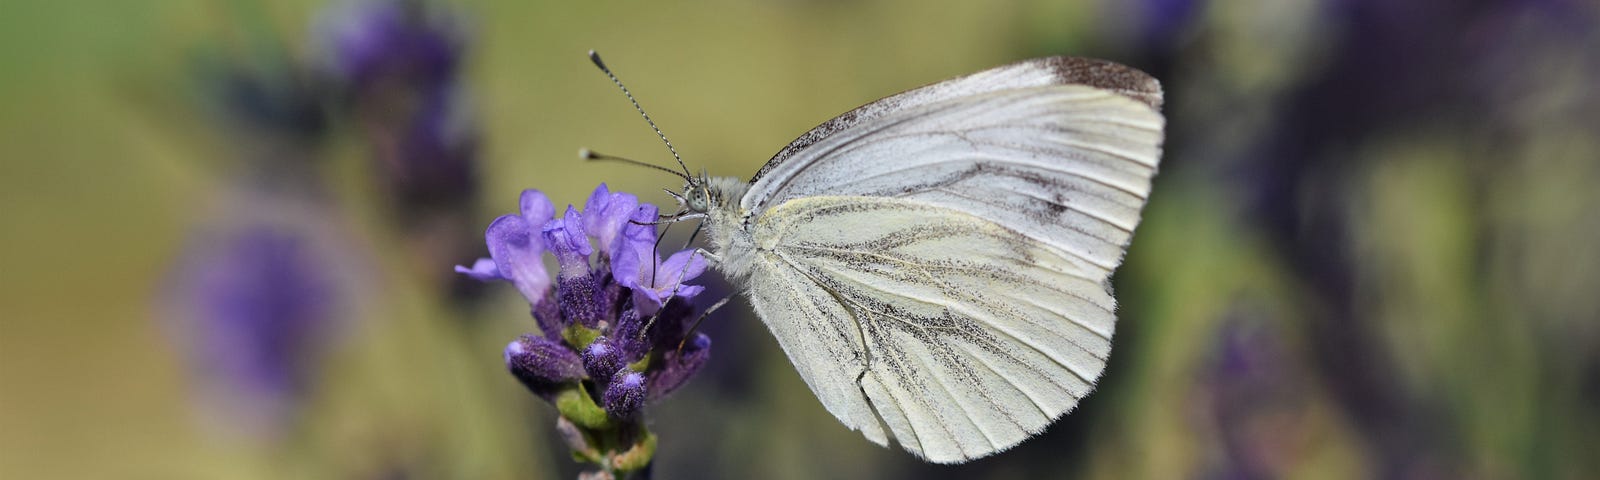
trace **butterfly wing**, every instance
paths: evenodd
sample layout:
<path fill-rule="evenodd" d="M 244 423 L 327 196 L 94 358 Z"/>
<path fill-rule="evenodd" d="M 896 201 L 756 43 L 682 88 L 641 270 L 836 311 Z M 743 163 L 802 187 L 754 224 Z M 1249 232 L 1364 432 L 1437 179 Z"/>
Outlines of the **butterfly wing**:
<path fill-rule="evenodd" d="M 907 450 L 937 463 L 963 462 L 1009 448 L 1046 427 L 1090 392 L 1109 355 L 1115 303 L 1105 285 L 1131 237 L 1159 157 L 1163 119 L 1156 109 L 1161 94 L 1153 79 L 1125 67 L 1115 67 L 1116 85 L 1066 82 L 1051 66 L 1073 59 L 1045 59 L 998 69 L 899 95 L 818 127 L 822 135 L 798 140 L 765 167 L 742 200 L 753 251 L 747 282 L 753 305 L 824 406 L 849 427 L 884 445 L 891 436 Z M 1009 71 L 1002 88 L 977 88 L 966 80 Z"/>

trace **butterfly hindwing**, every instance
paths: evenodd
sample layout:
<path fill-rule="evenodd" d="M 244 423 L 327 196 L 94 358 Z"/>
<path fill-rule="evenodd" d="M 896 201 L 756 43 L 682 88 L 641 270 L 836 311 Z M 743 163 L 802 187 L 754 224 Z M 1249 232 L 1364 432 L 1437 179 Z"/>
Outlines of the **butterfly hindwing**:
<path fill-rule="evenodd" d="M 1163 130 L 1158 83 L 1138 71 L 1101 61 L 1053 57 L 1010 65 L 885 98 L 829 121 L 796 140 L 764 167 L 739 200 L 708 223 L 729 276 L 746 284 L 752 304 L 823 405 L 846 425 L 882 445 L 892 438 L 907 450 L 937 463 L 963 462 L 1009 448 L 1046 427 L 1091 391 L 1109 355 L 1116 316 L 1107 283 L 1128 245 L 1157 167 Z"/>
<path fill-rule="evenodd" d="M 941 207 L 899 199 L 819 196 L 785 202 L 751 228 L 757 242 L 771 242 L 772 248 L 762 251 L 750 283 L 753 302 L 799 370 L 832 413 L 881 444 L 879 418 L 903 447 L 935 462 L 961 462 L 1003 450 L 1040 431 L 1089 392 L 1109 353 L 1114 301 L 1089 271 L 1082 270 L 1064 253 L 984 219 Z M 877 415 L 863 415 L 863 402 Z"/>

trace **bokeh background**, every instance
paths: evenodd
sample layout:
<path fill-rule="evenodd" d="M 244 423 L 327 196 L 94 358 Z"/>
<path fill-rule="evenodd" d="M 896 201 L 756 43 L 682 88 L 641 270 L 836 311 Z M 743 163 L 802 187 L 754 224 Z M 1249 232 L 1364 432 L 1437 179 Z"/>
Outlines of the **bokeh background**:
<path fill-rule="evenodd" d="M 1113 358 L 1098 391 L 1041 436 L 1000 455 L 956 467 L 927 465 L 847 431 L 819 406 L 749 308 L 739 303 L 706 321 L 715 345 L 708 370 L 649 414 L 660 439 L 656 478 L 1595 478 L 1600 460 L 1600 93 L 1600 8 L 1593 2 L 1550 0 L 1396 2 L 1387 0 L 885 1 L 727 0 L 668 2 L 436 1 L 406 15 L 387 2 L 200 0 L 66 2 L 11 0 L 0 3 L 0 478 L 573 478 L 578 471 L 552 430 L 555 413 L 506 375 L 499 354 L 508 340 L 535 327 L 513 287 L 465 282 L 449 269 L 483 254 L 482 229 L 495 215 L 514 211 L 519 190 L 539 187 L 560 204 L 580 202 L 600 182 L 662 204 L 674 178 L 631 166 L 579 162 L 579 146 L 665 164 L 668 153 L 583 52 L 601 50 L 696 170 L 745 177 L 792 137 L 840 112 L 896 91 L 1028 57 L 1063 54 L 1109 58 L 1149 71 L 1165 83 L 1170 136 L 1150 205 L 1115 285 L 1122 305 Z"/>

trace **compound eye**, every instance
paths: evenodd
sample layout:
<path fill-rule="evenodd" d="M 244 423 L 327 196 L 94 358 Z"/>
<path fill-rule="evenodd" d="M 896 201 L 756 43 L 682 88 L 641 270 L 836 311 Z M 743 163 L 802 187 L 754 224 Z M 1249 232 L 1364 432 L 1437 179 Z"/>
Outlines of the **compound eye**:
<path fill-rule="evenodd" d="M 704 197 L 702 193 L 702 188 L 696 186 L 692 186 L 685 189 L 683 195 L 684 205 L 690 210 L 696 212 L 703 212 L 707 209 L 704 203 Z"/>

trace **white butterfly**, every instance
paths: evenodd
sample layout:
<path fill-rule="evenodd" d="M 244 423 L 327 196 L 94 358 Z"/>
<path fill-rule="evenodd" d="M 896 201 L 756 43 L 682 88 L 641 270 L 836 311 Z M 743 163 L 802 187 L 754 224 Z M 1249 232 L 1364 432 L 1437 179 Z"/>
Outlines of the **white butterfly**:
<path fill-rule="evenodd" d="M 930 462 L 960 463 L 1005 450 L 1038 433 L 1088 395 L 1105 367 L 1116 320 L 1108 279 L 1121 260 L 1139 219 L 1160 157 L 1164 123 L 1159 82 L 1142 72 L 1107 61 L 1054 56 L 1021 62 L 919 88 L 872 102 L 815 127 L 781 150 L 748 183 L 732 178 L 691 178 L 681 199 L 690 217 L 703 217 L 714 265 L 747 293 L 749 300 L 821 403 L 846 426 L 885 446 L 890 440 Z"/>

